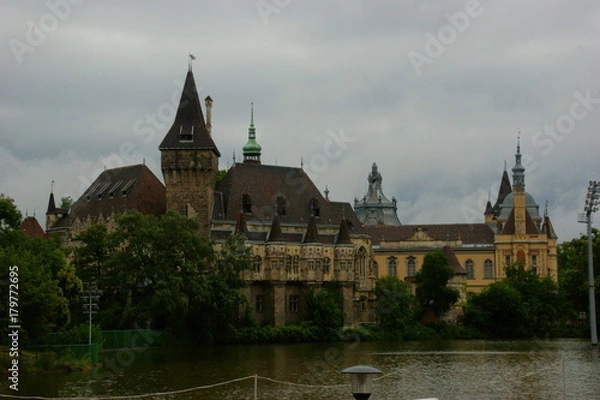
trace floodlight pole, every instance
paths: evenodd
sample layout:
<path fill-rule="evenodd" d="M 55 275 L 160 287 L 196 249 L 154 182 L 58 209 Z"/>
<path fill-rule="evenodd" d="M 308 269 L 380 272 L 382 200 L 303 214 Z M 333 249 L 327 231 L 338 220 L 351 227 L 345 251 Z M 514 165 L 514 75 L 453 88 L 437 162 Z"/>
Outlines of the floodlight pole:
<path fill-rule="evenodd" d="M 592 214 L 597 211 L 600 198 L 600 182 L 596 181 L 590 181 L 584 210 L 585 215 L 580 218 L 580 222 L 587 222 L 588 250 L 588 270 L 589 292 L 589 317 L 590 323 L 591 345 L 595 347 L 598 343 L 595 300 L 595 289 L 592 240 Z"/>

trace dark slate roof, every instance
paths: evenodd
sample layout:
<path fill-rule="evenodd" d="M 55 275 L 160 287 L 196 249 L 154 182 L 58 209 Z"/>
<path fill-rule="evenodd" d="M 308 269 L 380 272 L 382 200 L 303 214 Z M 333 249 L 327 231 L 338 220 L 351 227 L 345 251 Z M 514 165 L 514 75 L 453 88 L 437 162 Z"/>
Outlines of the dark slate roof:
<path fill-rule="evenodd" d="M 220 154 L 206 127 L 205 121 L 202 110 L 193 74 L 190 69 L 187 74 L 176 115 L 174 122 L 159 147 L 159 150 L 180 149 L 206 149 L 214 151 L 218 156 Z"/>
<path fill-rule="evenodd" d="M 31 237 L 40 237 L 44 239 L 49 238 L 37 220 L 34 216 L 27 216 L 22 222 L 21 226 L 21 230 Z"/>
<path fill-rule="evenodd" d="M 132 210 L 136 210 L 144 214 L 163 215 L 166 209 L 166 191 L 164 186 L 145 164 L 136 165 L 104 170 L 77 201 L 73 205 L 68 216 L 57 221 L 53 228 L 69 228 L 78 216 L 81 221 L 90 217 L 94 220 L 101 215 L 105 218 L 115 213 L 122 213 Z"/>
<path fill-rule="evenodd" d="M 485 215 L 493 214 L 493 208 L 490 201 L 488 199 L 486 206 L 486 208 L 484 214 Z"/>
<path fill-rule="evenodd" d="M 546 234 L 548 238 L 552 239 L 556 239 L 558 238 L 555 232 L 549 216 L 545 214 L 543 221 L 542 230 L 541 228 L 542 232 Z"/>
<path fill-rule="evenodd" d="M 513 208 L 504 226 L 501 235 L 513 235 L 516 233 L 515 218 L 515 212 Z M 538 234 L 540 233 L 528 210 L 526 208 L 525 210 L 526 234 Z"/>
<path fill-rule="evenodd" d="M 268 241 L 271 242 L 279 241 L 283 241 L 285 240 L 282 232 L 278 216 L 276 215 L 273 220 L 272 223 L 271 228 L 268 235 Z"/>
<path fill-rule="evenodd" d="M 448 260 L 448 267 L 450 267 L 456 275 L 466 275 L 467 273 L 465 269 L 460 263 L 457 258 L 453 250 L 450 246 L 444 246 L 442 250 L 442 251 L 446 256 Z"/>
<path fill-rule="evenodd" d="M 348 226 L 348 222 L 346 219 L 342 219 L 337 237 L 336 244 L 352 244 L 351 238 L 350 238 Z"/>
<path fill-rule="evenodd" d="M 428 236 L 434 240 L 443 241 L 451 241 L 462 240 L 463 244 L 470 245 L 493 245 L 494 241 L 494 233 L 488 225 L 484 224 L 437 224 L 433 225 L 414 225 L 392 226 L 372 226 L 364 228 L 367 233 L 371 235 L 373 246 L 379 245 L 382 241 L 406 241 L 414 235 L 418 228 L 421 228 Z"/>
<path fill-rule="evenodd" d="M 306 233 L 305 234 L 303 241 L 303 243 L 320 243 L 318 231 L 314 215 L 309 220 Z"/>
<path fill-rule="evenodd" d="M 365 232 L 348 202 L 334 202 L 323 197 L 310 178 L 301 168 L 278 166 L 250 163 L 236 163 L 228 171 L 215 192 L 215 204 L 213 216 L 213 220 L 235 221 L 240 208 L 241 200 L 244 194 L 248 195 L 252 204 L 252 213 L 246 213 L 246 222 L 257 221 L 272 221 L 277 212 L 277 200 L 280 196 L 284 201 L 285 210 L 279 210 L 280 214 L 279 218 L 282 225 L 293 224 L 306 225 L 312 215 L 319 215 L 315 217 L 317 227 L 323 224 L 330 225 L 338 225 L 344 217 L 349 221 L 350 234 L 361 234 Z M 311 201 L 318 203 L 318 211 L 311 206 Z"/>
<path fill-rule="evenodd" d="M 497 200 L 493 208 L 496 213 L 498 212 L 500 205 L 502 205 L 506 196 L 512 192 L 512 189 L 507 171 L 505 169 L 502 176 L 498 194 Z"/>
<path fill-rule="evenodd" d="M 241 211 L 238 215 L 237 219 L 234 233 L 237 234 L 243 234 L 245 235 L 248 231 L 245 218 L 245 213 Z"/>

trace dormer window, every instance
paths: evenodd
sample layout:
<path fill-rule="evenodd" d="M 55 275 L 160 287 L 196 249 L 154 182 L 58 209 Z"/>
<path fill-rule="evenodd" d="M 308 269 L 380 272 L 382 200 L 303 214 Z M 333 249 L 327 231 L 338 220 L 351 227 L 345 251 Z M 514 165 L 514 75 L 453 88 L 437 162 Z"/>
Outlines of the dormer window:
<path fill-rule="evenodd" d="M 312 198 L 310 202 L 310 206 L 311 216 L 318 217 L 320 217 L 320 209 L 318 200 L 316 198 Z"/>
<path fill-rule="evenodd" d="M 251 214 L 252 212 L 252 201 L 250 195 L 246 193 L 242 197 L 242 210 L 244 213 Z"/>
<path fill-rule="evenodd" d="M 192 142 L 193 140 L 194 129 L 194 125 L 191 126 L 189 132 L 185 132 L 184 129 L 183 125 L 180 126 L 180 131 L 179 136 L 180 138 L 180 142 Z"/>
<path fill-rule="evenodd" d="M 130 191 L 131 187 L 136 179 L 135 178 L 130 180 L 129 180 L 127 184 L 123 187 L 122 192 L 122 196 L 125 197 L 128 193 Z"/>
<path fill-rule="evenodd" d="M 282 216 L 286 216 L 287 214 L 286 205 L 286 201 L 285 197 L 281 196 L 278 196 L 276 202 L 277 215 Z"/>
<path fill-rule="evenodd" d="M 100 200 L 101 200 L 104 193 L 109 186 L 110 184 L 110 182 L 107 182 L 100 190 L 97 195 L 99 201 Z"/>

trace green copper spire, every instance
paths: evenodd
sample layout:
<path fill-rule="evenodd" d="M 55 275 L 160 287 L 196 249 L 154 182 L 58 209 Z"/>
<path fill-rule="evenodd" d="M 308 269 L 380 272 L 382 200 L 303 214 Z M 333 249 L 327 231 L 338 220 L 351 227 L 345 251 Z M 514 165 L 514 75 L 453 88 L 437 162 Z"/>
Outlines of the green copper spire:
<path fill-rule="evenodd" d="M 517 151 L 515 155 L 515 165 L 512 169 L 513 175 L 513 190 L 518 191 L 525 191 L 525 169 L 521 163 L 522 156 L 520 150 L 520 130 L 517 139 Z"/>
<path fill-rule="evenodd" d="M 243 148 L 244 162 L 247 163 L 261 163 L 260 159 L 262 147 L 256 142 L 256 131 L 254 126 L 253 109 L 253 103 L 251 103 L 251 119 L 249 128 L 248 133 L 248 141 Z"/>

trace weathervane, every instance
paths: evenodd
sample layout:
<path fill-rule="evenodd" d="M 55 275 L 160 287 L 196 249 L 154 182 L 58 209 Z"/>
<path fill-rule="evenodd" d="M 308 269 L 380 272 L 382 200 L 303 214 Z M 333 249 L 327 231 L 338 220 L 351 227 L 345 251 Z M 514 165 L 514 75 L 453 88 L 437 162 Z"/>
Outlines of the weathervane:
<path fill-rule="evenodd" d="M 192 61 L 196 60 L 196 58 L 193 54 L 189 53 L 188 56 L 188 70 L 191 71 L 192 69 Z"/>

